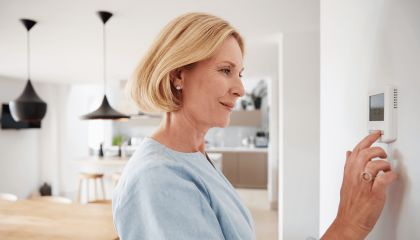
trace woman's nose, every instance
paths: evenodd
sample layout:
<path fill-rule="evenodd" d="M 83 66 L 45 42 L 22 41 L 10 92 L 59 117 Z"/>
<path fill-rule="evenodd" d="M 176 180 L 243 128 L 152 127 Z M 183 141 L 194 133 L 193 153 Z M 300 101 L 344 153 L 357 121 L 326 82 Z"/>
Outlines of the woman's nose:
<path fill-rule="evenodd" d="M 245 91 L 244 87 L 240 78 L 238 78 L 236 82 L 235 80 L 235 84 L 232 88 L 232 94 L 237 96 L 240 97 L 244 96 L 245 92 Z"/>

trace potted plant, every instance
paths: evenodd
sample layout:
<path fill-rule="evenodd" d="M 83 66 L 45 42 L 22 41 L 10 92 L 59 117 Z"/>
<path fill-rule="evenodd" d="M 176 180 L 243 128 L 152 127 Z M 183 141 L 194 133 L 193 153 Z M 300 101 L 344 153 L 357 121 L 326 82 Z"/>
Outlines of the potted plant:
<path fill-rule="evenodd" d="M 265 81 L 264 80 L 260 80 L 256 86 L 252 91 L 250 95 L 254 103 L 255 110 L 256 109 L 260 109 L 261 105 L 262 99 L 267 96 L 267 86 Z"/>
<path fill-rule="evenodd" d="M 118 146 L 118 156 L 121 157 L 122 153 L 121 146 L 123 142 L 123 137 L 120 135 L 116 135 L 118 136 L 114 136 L 112 140 L 112 145 L 114 146 Z"/>

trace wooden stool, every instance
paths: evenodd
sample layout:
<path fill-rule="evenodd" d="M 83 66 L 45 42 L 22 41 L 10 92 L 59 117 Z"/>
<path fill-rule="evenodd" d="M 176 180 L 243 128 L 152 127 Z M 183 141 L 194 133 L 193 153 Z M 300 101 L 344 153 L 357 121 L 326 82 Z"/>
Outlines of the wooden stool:
<path fill-rule="evenodd" d="M 98 179 L 101 185 L 102 195 L 102 199 L 105 200 L 106 198 L 105 193 L 105 189 L 104 185 L 103 178 L 104 175 L 100 173 L 80 173 L 79 176 L 79 188 L 77 196 L 77 200 L 80 204 L 81 200 L 82 188 L 83 181 L 87 180 L 86 181 L 86 202 L 89 202 L 89 189 L 89 181 L 93 179 L 95 195 L 95 200 L 99 199 L 98 198 L 98 194 L 97 181 Z"/>
<path fill-rule="evenodd" d="M 122 173 L 120 172 L 116 172 L 112 174 L 113 186 L 114 187 L 117 185 Z"/>
<path fill-rule="evenodd" d="M 112 204 L 112 200 L 96 200 L 88 202 L 90 204 Z"/>

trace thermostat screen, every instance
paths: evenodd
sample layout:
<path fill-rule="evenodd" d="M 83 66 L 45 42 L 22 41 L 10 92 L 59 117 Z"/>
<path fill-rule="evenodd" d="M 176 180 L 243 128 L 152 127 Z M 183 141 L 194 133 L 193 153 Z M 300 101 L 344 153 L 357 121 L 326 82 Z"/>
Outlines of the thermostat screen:
<path fill-rule="evenodd" d="M 384 95 L 382 92 L 381 94 L 373 95 L 369 97 L 369 121 L 384 121 Z"/>

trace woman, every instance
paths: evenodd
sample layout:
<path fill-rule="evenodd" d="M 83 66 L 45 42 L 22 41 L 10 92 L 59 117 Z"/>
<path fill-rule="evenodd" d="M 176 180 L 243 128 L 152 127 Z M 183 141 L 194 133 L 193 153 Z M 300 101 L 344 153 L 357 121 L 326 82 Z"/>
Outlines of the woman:
<path fill-rule="evenodd" d="M 140 109 L 147 112 L 165 112 L 165 116 L 158 130 L 149 137 L 145 138 L 125 168 L 113 198 L 113 213 L 115 225 L 119 235 L 123 240 L 140 239 L 255 239 L 254 225 L 250 214 L 231 185 L 221 172 L 217 170 L 205 152 L 204 136 L 211 127 L 226 127 L 229 123 L 230 115 L 237 99 L 245 94 L 242 80 L 244 45 L 241 35 L 225 21 L 217 17 L 200 13 L 189 13 L 176 18 L 165 27 L 138 67 L 129 87 L 130 94 Z M 341 195 L 340 207 L 336 219 L 324 235 L 322 239 L 363 239 L 374 226 L 384 205 L 386 188 L 396 177 L 386 160 L 370 161 L 374 157 L 386 158 L 383 148 L 369 147 L 380 137 L 380 133 L 374 133 L 362 140 L 352 152 L 348 152 Z M 385 173 L 373 179 L 382 169 Z"/>

